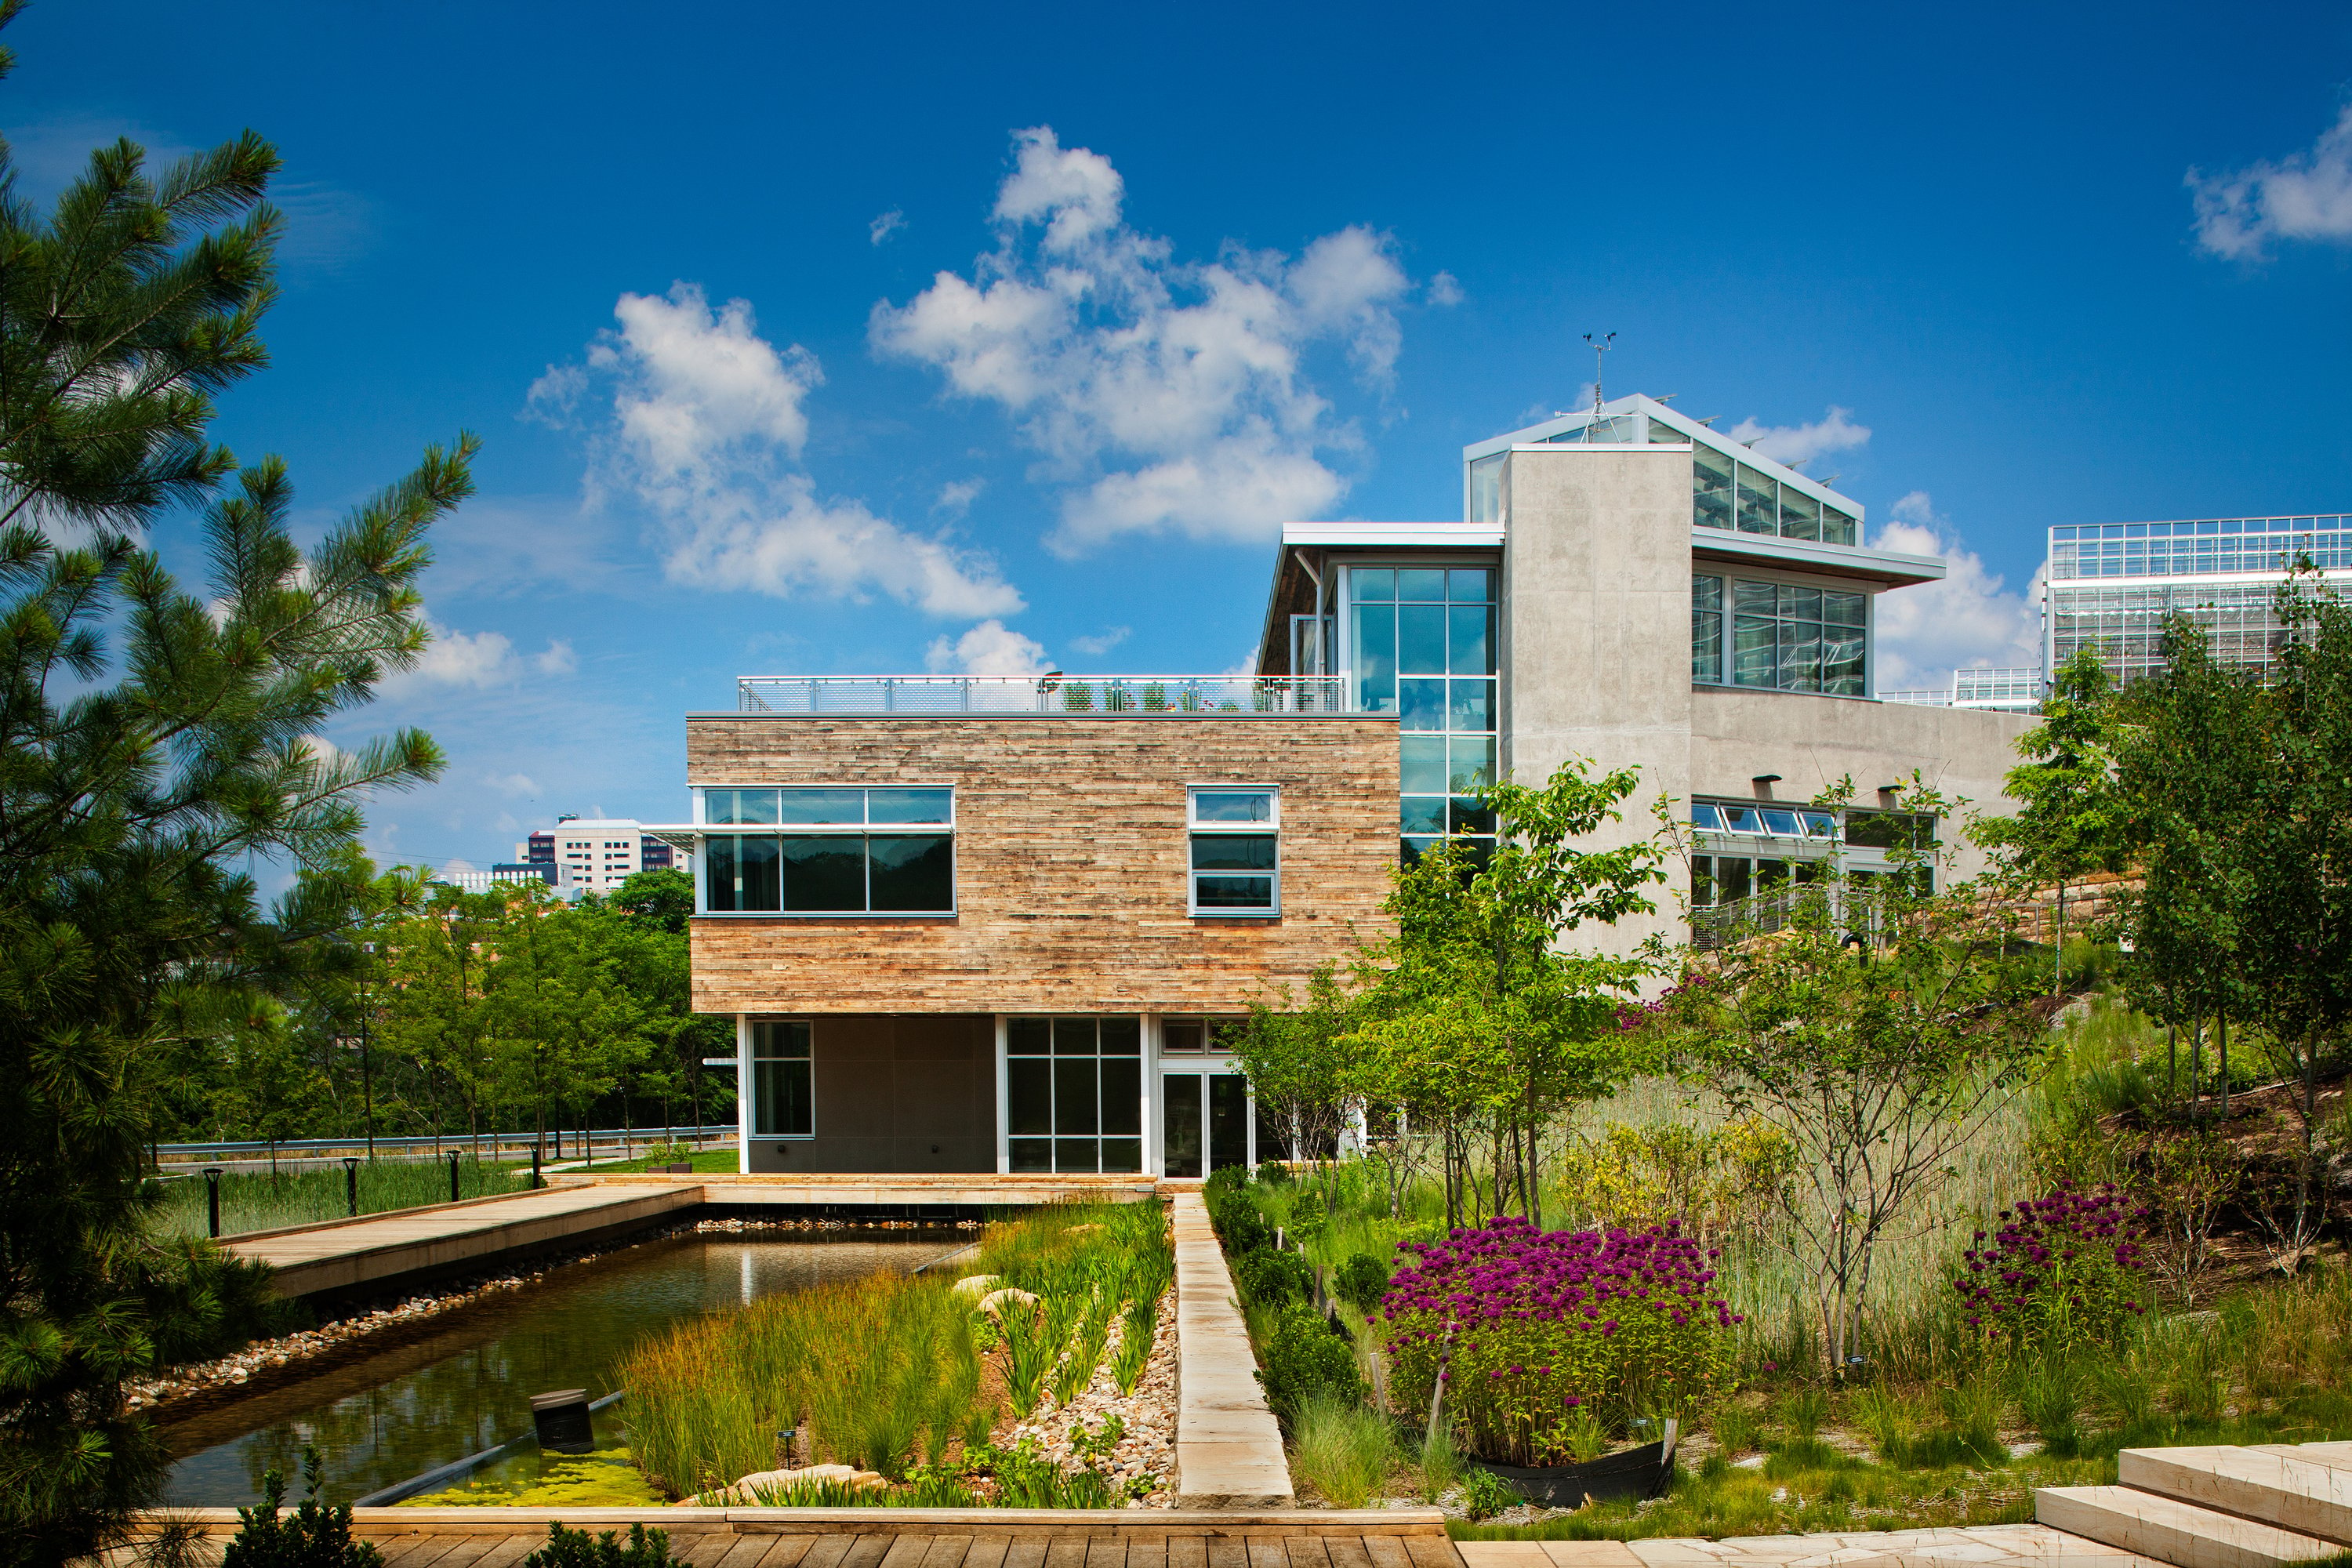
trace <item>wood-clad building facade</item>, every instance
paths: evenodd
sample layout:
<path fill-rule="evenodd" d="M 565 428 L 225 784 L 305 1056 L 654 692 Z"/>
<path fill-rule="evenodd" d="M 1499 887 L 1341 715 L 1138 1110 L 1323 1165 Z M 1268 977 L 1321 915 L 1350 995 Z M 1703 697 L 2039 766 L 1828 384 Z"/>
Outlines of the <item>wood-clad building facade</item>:
<path fill-rule="evenodd" d="M 1161 711 L 689 716 L 688 768 L 699 902 L 690 932 L 694 1008 L 736 1018 L 748 1172 L 1133 1170 L 1185 1175 L 1255 1154 L 1245 1086 L 1219 1047 L 1219 1031 L 1261 993 L 1302 986 L 1314 968 L 1385 933 L 1382 903 L 1396 863 L 1397 722 L 1391 716 L 1169 710 Z"/>

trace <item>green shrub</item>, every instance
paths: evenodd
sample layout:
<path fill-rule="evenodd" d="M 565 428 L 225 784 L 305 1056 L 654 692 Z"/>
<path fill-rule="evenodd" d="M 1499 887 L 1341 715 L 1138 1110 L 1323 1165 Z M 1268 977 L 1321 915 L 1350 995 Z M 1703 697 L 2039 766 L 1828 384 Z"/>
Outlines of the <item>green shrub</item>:
<path fill-rule="evenodd" d="M 1302 1303 L 1289 1301 L 1274 1315 L 1272 1331 L 1260 1348 L 1261 1377 L 1270 1406 L 1287 1423 L 1294 1423 L 1307 1402 L 1319 1396 L 1351 1405 L 1360 1405 L 1368 1394 L 1353 1354 L 1352 1342 L 1331 1332 L 1328 1321 Z"/>
<path fill-rule="evenodd" d="M 317 1448 L 306 1447 L 302 1454 L 306 1500 L 289 1514 L 280 1515 L 286 1478 L 275 1468 L 264 1472 L 261 1503 L 238 1510 L 239 1531 L 224 1551 L 221 1568 L 381 1568 L 383 1560 L 377 1547 L 352 1540 L 352 1510 L 347 1506 L 323 1506 L 318 1501 L 321 1467 Z"/>
<path fill-rule="evenodd" d="M 1295 1253 L 1263 1250 L 1243 1254 L 1232 1266 L 1237 1291 L 1245 1304 L 1263 1307 L 1311 1299 L 1313 1285 L 1313 1271 L 1305 1258 Z"/>
<path fill-rule="evenodd" d="M 594 1535 L 551 1522 L 548 1543 L 524 1558 L 520 1568 L 667 1568 L 676 1561 L 669 1555 L 667 1533 L 658 1529 L 649 1531 L 642 1522 L 632 1524 L 627 1546 L 619 1545 L 613 1531 Z"/>
<path fill-rule="evenodd" d="M 1336 1275 L 1337 1294 L 1356 1310 L 1369 1316 L 1379 1305 L 1389 1288 L 1390 1274 L 1386 1261 L 1369 1252 L 1351 1255 L 1339 1266 Z"/>
<path fill-rule="evenodd" d="M 1507 1483 L 1490 1470 L 1474 1465 L 1468 1468 L 1462 1480 L 1463 1509 L 1474 1520 L 1484 1519 L 1520 1504 L 1525 1500 Z"/>
<path fill-rule="evenodd" d="M 1270 1186 L 1286 1184 L 1290 1179 L 1290 1173 L 1286 1165 L 1277 1159 L 1267 1159 L 1260 1163 L 1257 1169 L 1257 1180 Z"/>
<path fill-rule="evenodd" d="M 1273 1231 L 1255 1204 L 1234 1184 L 1220 1188 L 1213 1184 L 1204 1189 L 1204 1199 L 1213 1230 L 1229 1259 L 1273 1246 Z"/>

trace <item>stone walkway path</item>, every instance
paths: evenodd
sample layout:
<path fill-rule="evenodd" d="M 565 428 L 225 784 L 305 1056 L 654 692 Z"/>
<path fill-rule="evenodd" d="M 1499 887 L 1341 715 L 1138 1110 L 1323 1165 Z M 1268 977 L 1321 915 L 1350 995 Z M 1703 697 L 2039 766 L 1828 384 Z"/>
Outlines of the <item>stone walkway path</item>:
<path fill-rule="evenodd" d="M 1926 1568 L 1936 1564 L 1980 1565 L 1984 1568 L 2053 1568 L 2063 1562 L 2069 1568 L 2162 1568 L 2151 1559 L 2038 1524 L 1751 1537 L 1712 1541 L 1692 1538 L 1660 1538 L 1630 1542 L 1465 1542 L 1458 1546 L 1466 1568 Z"/>

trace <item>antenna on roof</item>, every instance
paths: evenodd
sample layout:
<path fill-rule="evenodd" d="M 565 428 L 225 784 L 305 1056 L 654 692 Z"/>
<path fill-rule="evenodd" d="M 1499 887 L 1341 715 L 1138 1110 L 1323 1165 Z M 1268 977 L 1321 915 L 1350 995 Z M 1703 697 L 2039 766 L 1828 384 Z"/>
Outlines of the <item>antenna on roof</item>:
<path fill-rule="evenodd" d="M 1593 419 L 1597 425 L 1602 416 L 1603 405 L 1602 386 L 1602 370 L 1603 357 L 1610 349 L 1617 333 L 1612 331 L 1604 334 L 1583 333 L 1584 341 L 1594 349 L 1596 359 L 1596 372 L 1594 384 Z M 1588 429 L 1587 440 L 1592 439 L 1591 433 Z"/>

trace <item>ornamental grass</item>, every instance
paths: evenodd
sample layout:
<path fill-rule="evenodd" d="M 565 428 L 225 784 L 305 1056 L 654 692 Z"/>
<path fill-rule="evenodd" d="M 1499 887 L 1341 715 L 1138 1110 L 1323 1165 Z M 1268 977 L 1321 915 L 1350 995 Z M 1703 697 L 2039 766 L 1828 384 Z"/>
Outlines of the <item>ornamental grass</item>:
<path fill-rule="evenodd" d="M 1549 1466 L 1568 1460 L 1580 1415 L 1592 1415 L 1613 1431 L 1639 1414 L 1685 1414 L 1731 1387 L 1737 1317 L 1716 1294 L 1712 1254 L 1671 1225 L 1643 1231 L 1546 1232 L 1507 1215 L 1433 1243 L 1407 1244 L 1420 1260 L 1397 1275 L 1382 1305 L 1398 1408 L 1425 1408 L 1437 1379 L 1444 1379 L 1446 1421 L 1474 1454 L 1498 1462 Z"/>
<path fill-rule="evenodd" d="M 1018 1413 L 1026 1415 L 1048 1387 L 1074 1397 L 1098 1368 L 1111 1320 L 1124 1308 L 1155 1320 L 1158 1301 L 1173 1278 L 1172 1253 L 1159 1205 L 1054 1205 L 991 1226 L 968 1272 L 991 1274 L 1041 1299 L 1034 1313 L 1009 1309 L 1003 1321 L 1000 1379 L 986 1379 L 976 1303 L 951 1291 L 959 1269 L 916 1277 L 887 1272 L 820 1286 L 707 1317 L 644 1343 L 618 1369 L 628 1395 L 632 1450 L 646 1473 L 678 1497 L 710 1490 L 788 1462 L 787 1436 L 805 1419 L 817 1458 L 900 1477 L 982 1447 L 1005 1400 L 990 1384 L 999 1380 Z"/>

